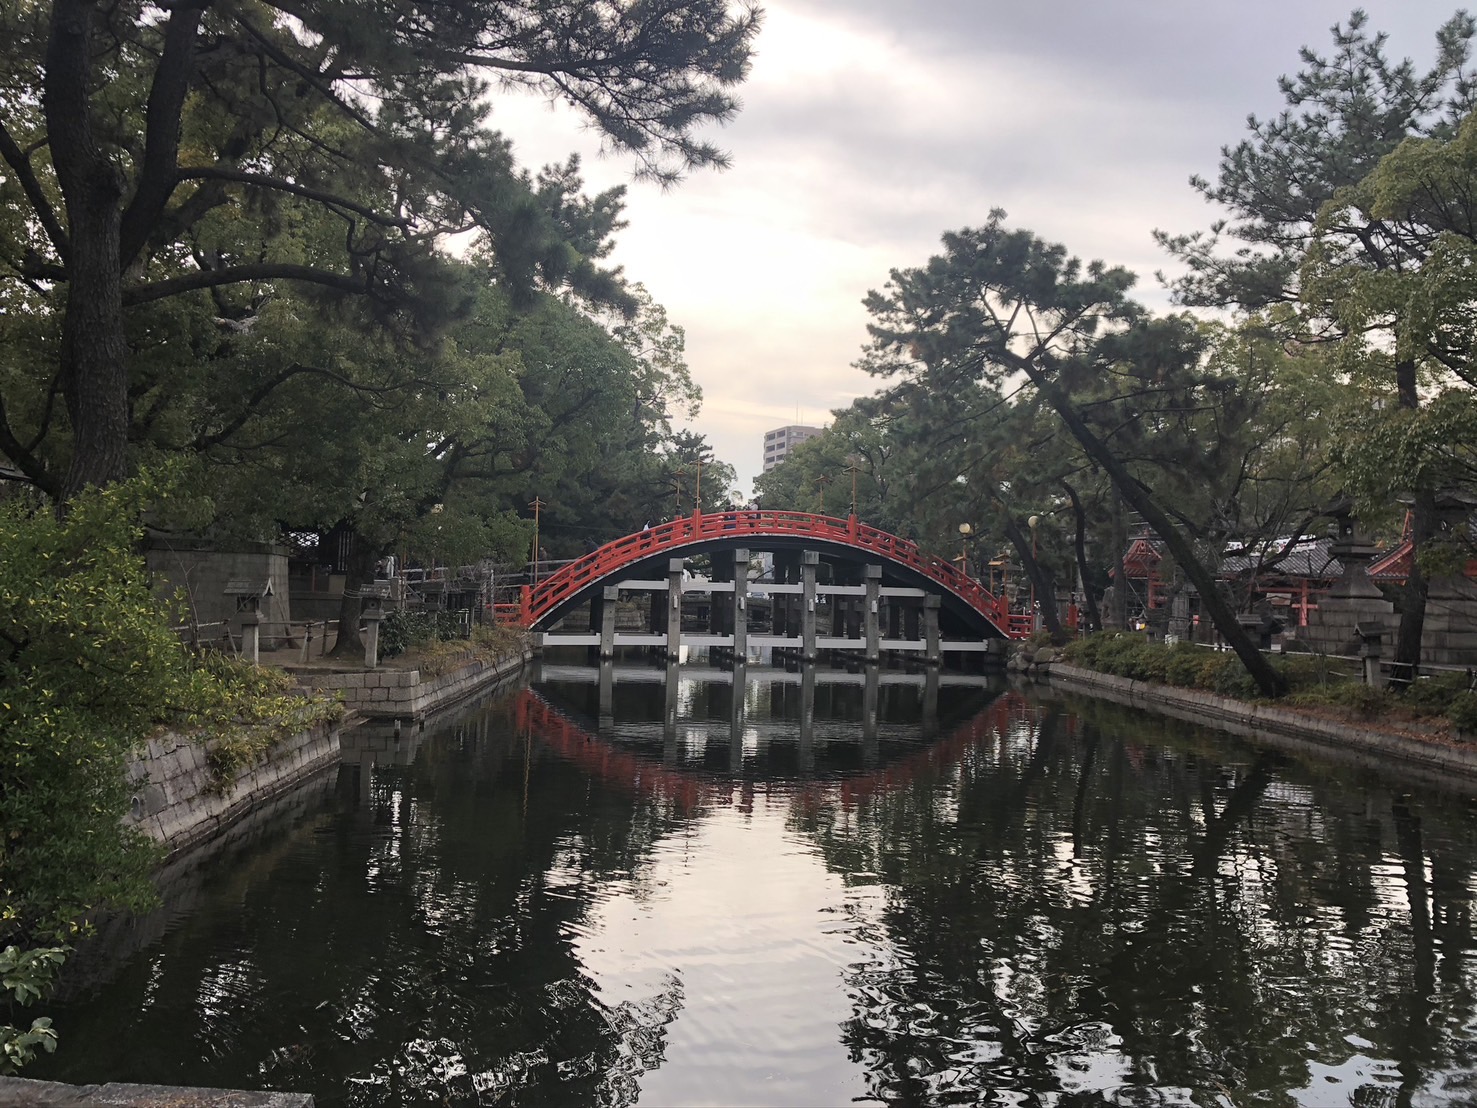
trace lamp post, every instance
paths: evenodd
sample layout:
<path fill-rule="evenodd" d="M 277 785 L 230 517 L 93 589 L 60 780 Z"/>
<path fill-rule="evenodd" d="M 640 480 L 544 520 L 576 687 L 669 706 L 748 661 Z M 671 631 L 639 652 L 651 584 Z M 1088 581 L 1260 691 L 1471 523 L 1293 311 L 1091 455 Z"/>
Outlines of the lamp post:
<path fill-rule="evenodd" d="M 849 459 L 848 471 L 851 475 L 851 500 L 850 513 L 853 518 L 857 515 L 857 480 L 860 469 L 857 456 L 853 455 Z"/>
<path fill-rule="evenodd" d="M 1033 513 L 1027 520 L 1031 535 L 1032 545 L 1032 556 L 1030 598 L 1031 628 L 1033 632 L 1038 629 L 1038 619 L 1036 603 L 1035 588 L 1036 577 L 1039 570 L 1037 562 L 1038 544 L 1038 528 L 1042 518 L 1038 515 Z"/>
<path fill-rule="evenodd" d="M 533 567 L 532 583 L 537 585 L 539 573 L 540 556 L 539 533 L 541 508 L 546 506 L 537 495 L 534 501 L 528 505 L 534 510 Z"/>
<path fill-rule="evenodd" d="M 958 525 L 958 529 L 961 539 L 961 552 L 960 561 L 961 571 L 968 577 L 968 562 L 967 553 L 968 541 L 973 532 L 972 524 L 963 522 Z"/>

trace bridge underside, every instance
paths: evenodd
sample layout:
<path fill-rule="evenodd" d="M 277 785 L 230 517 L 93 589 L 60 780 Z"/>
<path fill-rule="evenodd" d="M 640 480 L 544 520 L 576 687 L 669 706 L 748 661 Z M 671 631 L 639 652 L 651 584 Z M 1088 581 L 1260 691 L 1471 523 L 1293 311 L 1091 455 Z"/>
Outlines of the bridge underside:
<path fill-rule="evenodd" d="M 814 661 L 825 652 L 849 652 L 871 663 L 886 654 L 904 654 L 935 665 L 947 654 L 1000 655 L 1007 633 L 981 608 L 977 595 L 961 595 L 928 576 L 930 565 L 914 566 L 850 544 L 809 535 L 769 535 L 752 532 L 710 535 L 628 560 L 569 589 L 532 624 L 546 646 L 591 647 L 607 658 L 620 647 L 657 648 L 675 656 L 682 648 L 730 651 L 738 658 L 765 646 Z M 774 556 L 774 581 L 750 581 L 749 555 L 761 552 Z M 684 571 L 688 560 L 706 554 L 712 566 L 709 577 L 695 579 Z"/>

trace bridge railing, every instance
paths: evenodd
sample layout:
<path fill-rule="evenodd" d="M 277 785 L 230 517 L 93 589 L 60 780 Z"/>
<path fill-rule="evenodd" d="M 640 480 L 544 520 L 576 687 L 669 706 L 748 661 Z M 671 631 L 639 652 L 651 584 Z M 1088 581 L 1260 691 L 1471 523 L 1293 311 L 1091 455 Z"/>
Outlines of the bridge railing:
<path fill-rule="evenodd" d="M 705 540 L 738 538 L 747 533 L 759 536 L 792 535 L 831 541 L 872 551 L 910 568 L 948 590 L 1009 634 L 1013 629 L 1008 603 L 995 596 L 951 562 L 926 553 L 916 543 L 863 523 L 854 516 L 843 518 L 800 512 L 757 509 L 683 516 L 616 540 L 566 565 L 536 586 L 524 586 L 517 604 L 503 603 L 496 606 L 497 619 L 529 626 L 589 585 L 630 564 Z"/>

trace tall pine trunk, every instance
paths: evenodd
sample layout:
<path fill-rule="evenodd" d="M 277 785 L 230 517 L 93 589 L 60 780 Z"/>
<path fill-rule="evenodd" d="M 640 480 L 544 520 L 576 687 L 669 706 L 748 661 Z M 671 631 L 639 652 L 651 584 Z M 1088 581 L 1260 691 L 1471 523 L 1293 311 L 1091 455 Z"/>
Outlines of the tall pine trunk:
<path fill-rule="evenodd" d="M 1190 543 L 1143 487 L 1133 479 L 1127 468 L 1091 430 L 1068 398 L 1041 367 L 1025 358 L 1016 356 L 1010 359 L 1034 384 L 1090 458 L 1099 464 L 1131 507 L 1139 513 L 1165 544 L 1174 560 L 1200 592 L 1202 605 L 1217 629 L 1239 658 L 1263 696 L 1274 699 L 1288 692 L 1286 679 L 1272 665 L 1239 622 L 1235 611 L 1222 593 L 1214 576 L 1197 557 Z"/>
<path fill-rule="evenodd" d="M 62 491 L 69 497 L 89 485 L 104 485 L 125 477 L 129 411 L 127 391 L 128 354 L 123 326 L 120 234 L 124 185 L 122 171 L 99 144 L 93 130 L 88 96 L 92 82 L 92 40 L 98 5 L 88 0 L 54 0 L 46 59 L 47 69 L 44 103 L 50 150 L 67 214 L 69 280 L 60 354 L 60 381 L 73 433 L 73 456 Z"/>

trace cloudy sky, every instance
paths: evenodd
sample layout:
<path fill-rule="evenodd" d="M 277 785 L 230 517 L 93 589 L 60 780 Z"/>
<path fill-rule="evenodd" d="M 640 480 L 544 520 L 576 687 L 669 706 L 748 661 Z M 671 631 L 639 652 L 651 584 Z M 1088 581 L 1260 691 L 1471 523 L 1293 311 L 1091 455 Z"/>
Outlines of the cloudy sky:
<path fill-rule="evenodd" d="M 706 397 L 695 426 L 738 471 L 744 493 L 760 469 L 763 431 L 792 422 L 821 423 L 875 384 L 852 366 L 866 339 L 862 296 L 885 283 L 890 269 L 926 262 L 944 231 L 983 223 L 991 209 L 1082 256 L 1127 266 L 1140 274 L 1140 296 L 1150 304 L 1168 304 L 1153 275 L 1168 264 L 1150 237 L 1155 228 L 1178 232 L 1204 228 L 1217 214 L 1186 183 L 1192 173 L 1214 176 L 1220 146 L 1242 138 L 1248 113 L 1267 116 L 1282 106 L 1275 80 L 1298 69 L 1300 45 L 1328 53 L 1331 25 L 1348 19 L 1347 0 L 911 0 L 764 0 L 765 21 L 739 117 L 711 136 L 734 156 L 730 171 L 696 173 L 673 192 L 632 183 L 617 259 L 687 330 L 687 359 Z M 598 156 L 599 142 L 574 115 L 536 102 L 503 99 L 494 116 L 527 165 L 541 165 L 581 150 L 592 190 L 631 181 L 630 159 Z M 1389 54 L 1429 63 L 1437 27 L 1457 9 L 1432 0 L 1366 0 L 1371 27 L 1389 33 Z"/>

